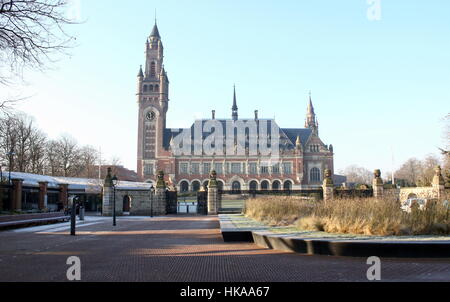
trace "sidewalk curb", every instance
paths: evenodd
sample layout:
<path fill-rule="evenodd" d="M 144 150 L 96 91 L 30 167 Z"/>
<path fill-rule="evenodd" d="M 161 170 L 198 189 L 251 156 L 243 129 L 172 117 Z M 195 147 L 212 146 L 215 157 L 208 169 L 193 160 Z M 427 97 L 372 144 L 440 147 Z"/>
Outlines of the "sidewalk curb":
<path fill-rule="evenodd" d="M 254 243 L 261 247 L 278 250 L 303 254 L 312 255 L 342 256 L 347 257 L 369 257 L 374 256 L 390 258 L 450 258 L 450 242 L 429 242 L 425 243 L 411 242 L 403 242 L 357 241 L 338 241 L 319 239 L 307 239 L 292 237 L 283 237 L 274 235 L 270 235 L 260 232 L 253 232 L 253 239 Z"/>
<path fill-rule="evenodd" d="M 236 228 L 230 219 L 225 215 L 219 215 L 221 231 L 224 242 L 241 242 L 254 243 L 259 246 L 265 248 L 308 255 L 340 256 L 347 257 L 370 257 L 375 256 L 389 258 L 450 258 L 450 241 L 418 242 L 420 241 L 391 241 L 369 240 L 349 240 L 317 239 L 305 238 L 274 234 L 263 228 L 259 229 L 244 229 Z"/>

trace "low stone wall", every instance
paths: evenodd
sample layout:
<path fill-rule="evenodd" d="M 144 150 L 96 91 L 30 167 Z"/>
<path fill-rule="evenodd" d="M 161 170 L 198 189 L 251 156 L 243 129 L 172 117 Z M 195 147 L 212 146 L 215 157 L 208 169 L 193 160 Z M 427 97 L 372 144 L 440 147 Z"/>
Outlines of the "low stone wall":
<path fill-rule="evenodd" d="M 435 199 L 439 198 L 438 193 L 433 187 L 417 187 L 415 188 L 401 188 L 400 190 L 399 197 L 400 201 L 405 201 L 409 198 L 416 198 L 431 199 Z"/>

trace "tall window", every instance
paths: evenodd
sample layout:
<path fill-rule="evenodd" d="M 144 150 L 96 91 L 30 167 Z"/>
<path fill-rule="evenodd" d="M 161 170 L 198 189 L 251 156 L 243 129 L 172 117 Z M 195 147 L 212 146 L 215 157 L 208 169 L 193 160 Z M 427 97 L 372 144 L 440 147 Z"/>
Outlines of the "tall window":
<path fill-rule="evenodd" d="M 284 174 L 292 174 L 292 163 L 288 162 L 287 163 L 283 163 L 283 166 Z"/>
<path fill-rule="evenodd" d="M 154 77 L 156 76 L 156 64 L 157 63 L 153 62 L 151 64 L 151 76 Z"/>
<path fill-rule="evenodd" d="M 269 174 L 269 167 L 267 166 L 261 166 L 261 174 Z"/>
<path fill-rule="evenodd" d="M 231 166 L 231 173 L 236 174 L 240 174 L 242 169 L 240 168 L 242 167 L 241 163 L 232 163 Z"/>
<path fill-rule="evenodd" d="M 215 163 L 214 168 L 217 174 L 223 174 L 223 164 L 221 163 Z"/>
<path fill-rule="evenodd" d="M 148 164 L 144 166 L 144 174 L 150 176 L 154 175 L 154 165 L 152 164 Z"/>
<path fill-rule="evenodd" d="M 196 174 L 196 175 L 200 174 L 200 164 L 198 163 L 192 163 L 191 168 L 191 172 L 192 174 Z"/>
<path fill-rule="evenodd" d="M 188 163 L 181 163 L 180 166 L 180 174 L 188 174 Z"/>
<path fill-rule="evenodd" d="M 256 175 L 257 173 L 257 163 L 249 163 L 249 174 L 251 174 Z"/>
<path fill-rule="evenodd" d="M 320 182 L 321 180 L 320 170 L 317 168 L 312 168 L 310 171 L 310 181 L 313 182 Z"/>
<path fill-rule="evenodd" d="M 280 165 L 278 164 L 276 164 L 272 166 L 272 173 L 275 174 L 279 174 L 280 172 Z"/>
<path fill-rule="evenodd" d="M 203 166 L 203 174 L 205 175 L 209 175 L 209 174 L 211 171 L 211 164 L 209 163 L 204 163 Z"/>

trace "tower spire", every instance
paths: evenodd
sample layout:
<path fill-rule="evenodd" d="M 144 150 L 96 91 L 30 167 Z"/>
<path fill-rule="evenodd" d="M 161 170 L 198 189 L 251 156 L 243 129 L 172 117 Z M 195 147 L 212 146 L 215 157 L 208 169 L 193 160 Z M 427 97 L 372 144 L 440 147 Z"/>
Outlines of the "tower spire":
<path fill-rule="evenodd" d="M 160 39 L 161 38 L 159 32 L 157 24 L 156 14 L 155 16 L 155 23 L 151 33 L 150 36 L 151 37 Z"/>
<path fill-rule="evenodd" d="M 312 129 L 314 134 L 317 135 L 318 135 L 318 124 L 312 100 L 312 94 L 310 91 L 309 98 L 309 102 L 308 104 L 306 117 L 305 128 L 307 128 Z"/>
<path fill-rule="evenodd" d="M 236 87 L 234 84 L 234 95 L 233 99 L 232 116 L 233 120 L 236 121 L 238 120 L 238 111 L 237 102 L 236 91 Z"/>

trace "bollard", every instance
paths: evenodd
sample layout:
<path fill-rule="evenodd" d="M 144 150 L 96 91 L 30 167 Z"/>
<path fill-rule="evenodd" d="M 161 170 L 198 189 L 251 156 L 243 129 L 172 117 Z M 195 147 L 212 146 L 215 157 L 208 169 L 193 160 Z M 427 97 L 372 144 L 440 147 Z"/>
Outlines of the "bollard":
<path fill-rule="evenodd" d="M 74 200 L 72 203 L 71 220 L 71 236 L 76 236 L 76 204 Z"/>
<path fill-rule="evenodd" d="M 80 221 L 84 221 L 85 219 L 85 210 L 84 206 L 81 206 L 80 209 L 79 215 L 79 219 Z"/>

